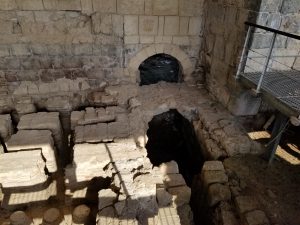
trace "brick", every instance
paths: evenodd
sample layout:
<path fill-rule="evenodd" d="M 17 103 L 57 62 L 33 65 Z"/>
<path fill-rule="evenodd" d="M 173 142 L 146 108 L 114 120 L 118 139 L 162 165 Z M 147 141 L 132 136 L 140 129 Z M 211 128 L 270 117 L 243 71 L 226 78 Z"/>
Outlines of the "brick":
<path fill-rule="evenodd" d="M 0 10 L 13 10 L 17 8 L 17 6 L 15 0 L 0 0 Z"/>
<path fill-rule="evenodd" d="M 164 30 L 164 35 L 178 35 L 179 33 L 179 17 L 177 16 L 167 16 L 165 17 Z"/>
<path fill-rule="evenodd" d="M 137 35 L 138 33 L 138 16 L 126 16 L 128 15 L 124 16 L 124 27 L 125 35 Z"/>
<path fill-rule="evenodd" d="M 144 0 L 117 0 L 117 12 L 121 14 L 136 14 L 136 15 L 140 14 L 144 14 Z"/>
<path fill-rule="evenodd" d="M 170 15 L 168 16 L 174 15 L 178 15 L 178 0 L 153 0 L 153 15 Z"/>
<path fill-rule="evenodd" d="M 19 9 L 24 10 L 43 10 L 44 8 L 42 0 L 16 0 L 16 2 L 18 6 Z"/>
<path fill-rule="evenodd" d="M 156 35 L 158 30 L 158 17 L 156 16 L 139 16 L 139 34 L 142 35 Z"/>
<path fill-rule="evenodd" d="M 200 35 L 202 26 L 201 27 L 202 22 L 202 18 L 200 17 L 192 17 L 190 18 L 189 27 L 189 35 Z"/>
<path fill-rule="evenodd" d="M 93 0 L 93 7 L 94 11 L 98 12 L 111 13 L 115 13 L 117 9 L 117 4 L 116 0 Z"/>

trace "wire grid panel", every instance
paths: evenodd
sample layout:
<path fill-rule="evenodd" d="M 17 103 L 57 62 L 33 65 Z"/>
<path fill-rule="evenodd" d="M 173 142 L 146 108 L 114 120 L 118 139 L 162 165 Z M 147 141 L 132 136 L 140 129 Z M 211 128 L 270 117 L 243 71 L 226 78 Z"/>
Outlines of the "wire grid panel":
<path fill-rule="evenodd" d="M 295 110 L 300 113 L 300 71 L 276 71 L 274 72 L 267 72 L 264 77 L 262 84 L 262 89 L 270 94 L 289 107 Z M 243 73 L 242 76 L 248 80 L 256 85 L 258 84 L 261 74 L 262 73 L 256 72 L 250 73 Z"/>

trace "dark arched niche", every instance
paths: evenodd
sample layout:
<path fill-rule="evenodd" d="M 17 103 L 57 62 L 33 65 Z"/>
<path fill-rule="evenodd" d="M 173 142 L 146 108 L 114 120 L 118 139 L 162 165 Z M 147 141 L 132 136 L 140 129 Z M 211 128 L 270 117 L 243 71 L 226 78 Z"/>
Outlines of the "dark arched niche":
<path fill-rule="evenodd" d="M 180 64 L 177 59 L 169 55 L 165 54 L 157 54 L 147 58 L 144 62 L 143 61 L 139 67 L 140 75 L 140 85 L 146 85 L 158 83 L 160 81 L 164 81 L 173 83 L 182 82 L 181 68 Z"/>

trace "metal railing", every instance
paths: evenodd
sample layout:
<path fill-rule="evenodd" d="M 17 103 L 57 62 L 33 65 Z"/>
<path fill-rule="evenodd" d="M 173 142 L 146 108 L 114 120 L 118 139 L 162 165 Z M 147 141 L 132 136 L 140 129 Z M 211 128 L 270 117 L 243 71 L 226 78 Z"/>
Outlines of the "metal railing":
<path fill-rule="evenodd" d="M 240 78 L 242 74 L 246 74 L 248 72 L 252 70 L 257 73 L 260 68 L 260 72 L 259 79 L 256 85 L 255 91 L 257 94 L 261 92 L 262 85 L 265 78 L 267 72 L 274 71 L 279 73 L 283 73 L 282 70 L 274 68 L 270 65 L 270 61 L 278 67 L 286 67 L 285 71 L 298 71 L 300 76 L 300 71 L 294 68 L 293 69 L 293 65 L 287 65 L 286 63 L 276 59 L 276 58 L 294 58 L 295 60 L 299 60 L 299 68 L 300 66 L 300 41 L 299 44 L 299 51 L 293 54 L 283 55 L 279 56 L 275 56 L 272 54 L 274 50 L 276 41 L 279 35 L 283 37 L 288 38 L 295 40 L 300 40 L 300 36 L 271 28 L 248 22 L 244 23 L 249 26 L 248 29 L 243 49 L 242 54 L 236 75 L 236 79 Z M 270 40 L 270 44 L 266 50 L 266 54 L 261 53 L 256 49 L 251 46 L 256 29 L 259 29 L 267 33 L 271 31 L 272 36 Z M 255 54 L 257 57 L 252 57 L 251 55 Z M 250 67 L 252 63 L 254 66 Z M 293 48 L 292 51 L 296 51 Z M 285 76 L 289 76 L 286 73 Z"/>

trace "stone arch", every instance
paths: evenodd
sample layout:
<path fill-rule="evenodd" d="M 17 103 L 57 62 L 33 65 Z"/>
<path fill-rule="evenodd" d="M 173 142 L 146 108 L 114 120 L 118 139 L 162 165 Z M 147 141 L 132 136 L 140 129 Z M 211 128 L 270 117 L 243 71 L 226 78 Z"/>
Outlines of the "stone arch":
<path fill-rule="evenodd" d="M 191 79 L 191 75 L 194 69 L 194 67 L 188 55 L 176 45 L 168 44 L 153 44 L 147 47 L 146 47 L 139 51 L 136 55 L 131 58 L 126 69 L 127 69 L 127 74 L 131 77 L 137 81 L 139 81 L 139 68 L 140 64 L 148 58 L 154 55 L 163 53 L 172 56 L 177 59 L 180 64 L 182 68 L 182 72 L 183 80 L 187 81 Z"/>

